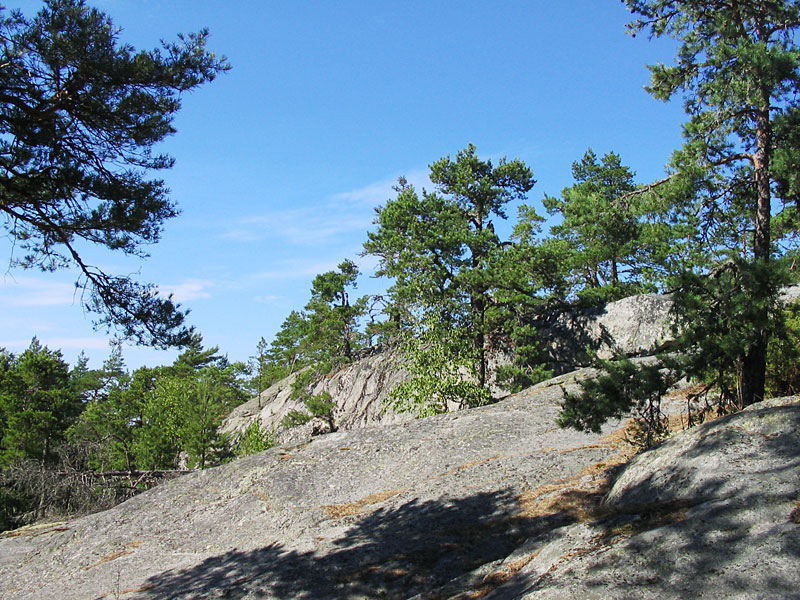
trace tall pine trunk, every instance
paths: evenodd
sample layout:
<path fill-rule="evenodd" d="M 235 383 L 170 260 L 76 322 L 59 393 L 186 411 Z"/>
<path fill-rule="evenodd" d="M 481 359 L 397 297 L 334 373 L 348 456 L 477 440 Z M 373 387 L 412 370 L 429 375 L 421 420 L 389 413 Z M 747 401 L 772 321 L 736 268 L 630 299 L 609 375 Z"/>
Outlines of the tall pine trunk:
<path fill-rule="evenodd" d="M 765 92 L 766 100 L 757 118 L 757 147 L 753 162 L 757 199 L 753 245 L 753 260 L 755 264 L 762 263 L 766 265 L 770 260 L 771 232 L 771 200 L 770 177 L 772 138 L 772 127 L 769 114 L 769 93 Z M 767 349 L 769 338 L 769 332 L 761 327 L 768 322 L 768 304 L 759 302 L 761 314 L 756 317 L 750 345 L 744 358 L 741 389 L 741 402 L 743 407 L 763 400 L 765 394 Z M 763 299 L 769 293 L 769 289 L 760 289 L 768 284 L 759 277 L 758 286 L 753 292 Z"/>

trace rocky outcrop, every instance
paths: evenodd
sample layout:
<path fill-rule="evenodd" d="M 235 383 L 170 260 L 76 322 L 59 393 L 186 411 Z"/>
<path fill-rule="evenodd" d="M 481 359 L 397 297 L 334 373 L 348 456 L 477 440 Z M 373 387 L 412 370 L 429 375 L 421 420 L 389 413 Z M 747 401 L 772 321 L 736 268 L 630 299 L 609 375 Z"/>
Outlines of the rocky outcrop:
<path fill-rule="evenodd" d="M 336 428 L 342 430 L 362 427 L 380 422 L 386 424 L 412 420 L 414 415 L 395 413 L 382 402 L 394 386 L 405 379 L 405 373 L 399 366 L 401 362 L 396 350 L 376 351 L 324 377 L 315 384 L 311 394 L 329 393 L 336 406 L 333 415 Z M 291 397 L 295 375 L 278 382 L 254 398 L 236 408 L 225 420 L 221 428 L 223 432 L 235 434 L 245 429 L 254 419 L 259 418 L 262 428 L 269 430 L 279 430 L 281 421 L 292 410 L 306 411 L 303 403 Z M 279 431 L 279 441 L 285 443 L 305 439 L 310 432 L 311 424 L 307 427 Z"/>
<path fill-rule="evenodd" d="M 541 385 L 496 404 L 422 420 L 332 433 L 298 445 L 285 446 L 169 482 L 106 512 L 59 524 L 12 532 L 0 538 L 0 585 L 6 599 L 194 598 L 341 599 L 394 598 L 680 598 L 685 597 L 794 598 L 800 582 L 800 480 L 800 406 L 795 399 L 767 402 L 684 433 L 634 460 L 618 477 L 603 501 L 605 489 L 628 456 L 613 423 L 598 437 L 552 427 L 562 390 L 587 371 Z"/>
<path fill-rule="evenodd" d="M 671 330 L 670 311 L 672 307 L 672 301 L 669 295 L 657 294 L 644 294 L 627 298 L 599 307 L 564 312 L 543 317 L 537 325 L 540 329 L 545 359 L 557 373 L 565 373 L 591 364 L 587 349 L 593 351 L 601 359 L 608 359 L 620 356 L 632 357 L 649 355 L 668 348 L 674 339 Z"/>
<path fill-rule="evenodd" d="M 797 598 L 800 580 L 800 405 L 796 398 L 765 401 L 744 411 L 679 434 L 660 447 L 634 459 L 617 479 L 602 506 L 603 518 L 550 531 L 530 539 L 498 566 L 500 570 L 522 565 L 486 598 L 530 600 L 573 598 L 642 599 L 729 598 Z"/>
<path fill-rule="evenodd" d="M 669 349 L 675 340 L 670 312 L 673 304 L 670 294 L 643 294 L 626 298 L 598 307 L 572 310 L 543 316 L 538 323 L 545 359 L 558 375 L 590 365 L 589 349 L 602 360 L 621 356 L 634 357 L 648 356 Z M 784 288 L 779 299 L 786 305 L 800 300 L 800 284 Z"/>
<path fill-rule="evenodd" d="M 585 467 L 608 460 L 619 451 L 614 440 L 552 427 L 561 393 L 559 386 L 542 386 L 494 405 L 410 422 L 342 431 L 314 438 L 303 444 L 279 447 L 212 469 L 187 475 L 146 492 L 111 510 L 47 528 L 12 533 L 0 541 L 0 585 L 8 599 L 163 598 L 403 598 L 439 586 L 486 563 L 502 559 L 534 532 L 570 521 L 561 514 L 532 519 L 524 515 L 528 494 L 576 478 L 594 479 L 595 473 Z"/>
<path fill-rule="evenodd" d="M 543 328 L 542 338 L 545 342 L 545 357 L 559 375 L 589 364 L 587 347 L 596 352 L 601 359 L 620 355 L 643 356 L 666 347 L 672 339 L 669 328 L 669 311 L 672 303 L 667 295 L 646 294 L 624 299 L 599 308 L 560 313 L 541 324 Z M 398 350 L 385 351 L 374 350 L 371 354 L 321 379 L 312 390 L 313 395 L 328 391 L 336 406 L 333 416 L 337 430 L 345 430 L 380 423 L 395 423 L 411 420 L 413 415 L 397 413 L 385 405 L 384 400 L 393 387 L 406 378 Z M 294 376 L 274 384 L 260 395 L 235 409 L 223 423 L 222 431 L 234 434 L 243 430 L 256 418 L 264 429 L 278 431 L 278 439 L 282 444 L 308 438 L 315 425 L 286 430 L 280 428 L 281 421 L 292 410 L 304 410 L 303 404 L 291 398 L 291 386 Z M 491 355 L 491 365 L 507 364 L 510 359 L 501 352 Z M 494 395 L 503 395 L 498 388 Z"/>

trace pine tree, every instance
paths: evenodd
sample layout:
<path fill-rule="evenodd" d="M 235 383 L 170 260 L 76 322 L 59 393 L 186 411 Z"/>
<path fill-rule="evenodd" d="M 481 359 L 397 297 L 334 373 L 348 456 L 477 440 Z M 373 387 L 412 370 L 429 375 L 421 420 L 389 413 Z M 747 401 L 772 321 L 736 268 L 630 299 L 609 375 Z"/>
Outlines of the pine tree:
<path fill-rule="evenodd" d="M 395 279 L 391 289 L 392 303 L 399 316 L 420 327 L 434 319 L 440 328 L 452 330 L 450 352 L 467 359 L 474 366 L 479 385 L 483 388 L 487 382 L 487 336 L 489 332 L 488 310 L 491 303 L 491 293 L 495 286 L 490 266 L 491 259 L 501 248 L 501 242 L 495 232 L 492 219 L 505 219 L 507 204 L 523 199 L 534 183 L 532 171 L 520 161 L 501 159 L 496 166 L 477 157 L 474 145 L 469 145 L 452 159 L 448 156 L 429 165 L 436 192 L 422 191 L 421 195 L 401 177 L 397 189 L 397 197 L 376 210 L 376 231 L 370 232 L 364 246 L 366 253 L 377 256 L 381 263 L 377 274 Z"/>
<path fill-rule="evenodd" d="M 794 206 L 776 219 L 780 227 L 773 232 L 774 197 L 789 201 L 796 199 L 796 167 L 799 150 L 796 122 L 800 119 L 800 103 L 797 92 L 800 81 L 800 54 L 795 42 L 800 20 L 800 5 L 793 1 L 719 0 L 624 0 L 637 19 L 629 26 L 633 32 L 648 31 L 653 37 L 670 36 L 680 43 L 674 65 L 651 65 L 652 81 L 648 91 L 663 101 L 682 95 L 689 120 L 684 126 L 685 145 L 673 156 L 670 181 L 695 208 L 696 224 L 701 234 L 717 246 L 711 249 L 737 253 L 741 259 L 733 263 L 744 267 L 740 280 L 756 286 L 745 290 L 759 308 L 745 337 L 741 359 L 740 403 L 746 406 L 764 397 L 766 356 L 770 332 L 770 298 L 780 276 L 769 274 L 776 241 L 774 235 L 788 232 L 796 221 Z"/>
<path fill-rule="evenodd" d="M 0 11 L 0 162 L 0 216 L 15 253 L 11 265 L 48 271 L 73 267 L 80 273 L 76 286 L 85 293 L 83 306 L 98 316 L 97 325 L 114 327 L 125 337 L 160 347 L 185 344 L 191 331 L 184 324 L 184 314 L 170 298 L 161 298 L 153 285 L 138 283 L 129 277 L 112 275 L 85 261 L 85 243 L 144 257 L 143 246 L 158 241 L 164 221 L 179 214 L 162 180 L 150 178 L 151 172 L 172 167 L 172 158 L 155 152 L 156 145 L 175 131 L 172 124 L 182 95 L 228 69 L 227 63 L 206 49 L 208 31 L 180 37 L 178 43 L 164 43 L 161 50 L 139 51 L 119 41 L 119 30 L 104 13 L 86 6 L 83 0 L 46 0 L 40 12 L 30 21 L 19 12 Z"/>
<path fill-rule="evenodd" d="M 570 252 L 563 258 L 579 293 L 600 302 L 618 299 L 642 290 L 636 284 L 641 278 L 642 269 L 639 261 L 641 253 L 642 211 L 638 205 L 639 197 L 631 194 L 636 188 L 633 172 L 621 162 L 620 156 L 610 151 L 599 160 L 590 148 L 579 161 L 573 163 L 572 171 L 575 184 L 563 190 L 560 198 L 545 196 L 543 203 L 551 215 L 561 215 L 561 222 L 551 227 L 551 238 L 565 241 Z"/>

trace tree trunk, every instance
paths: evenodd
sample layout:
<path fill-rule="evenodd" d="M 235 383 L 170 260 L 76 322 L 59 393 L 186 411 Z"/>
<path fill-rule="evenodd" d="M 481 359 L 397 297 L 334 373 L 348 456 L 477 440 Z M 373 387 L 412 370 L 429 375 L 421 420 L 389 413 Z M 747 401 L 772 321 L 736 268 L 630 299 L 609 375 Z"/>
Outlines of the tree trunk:
<path fill-rule="evenodd" d="M 615 287 L 618 283 L 618 267 L 616 257 L 612 257 L 611 262 L 611 285 Z"/>
<path fill-rule="evenodd" d="M 771 204 L 770 169 L 772 138 L 772 126 L 769 116 L 769 102 L 765 102 L 766 108 L 760 111 L 757 120 L 757 147 L 754 159 L 754 173 L 757 196 L 757 203 L 753 244 L 753 260 L 755 264 L 762 262 L 766 265 L 770 260 L 771 230 Z M 763 400 L 765 391 L 767 348 L 769 338 L 768 331 L 761 329 L 754 329 L 748 351 L 744 358 L 742 377 L 742 395 L 741 402 L 743 407 Z M 757 315 L 756 322 L 762 325 L 768 321 L 768 308 L 765 303 L 760 315 Z M 755 289 L 754 294 L 762 298 L 768 293 L 769 289 Z"/>
<path fill-rule="evenodd" d="M 485 316 L 486 308 L 485 293 L 477 292 L 471 299 L 471 311 L 473 316 L 474 338 L 473 342 L 478 355 L 478 377 L 480 386 L 485 387 L 487 376 L 487 366 L 485 342 Z"/>
<path fill-rule="evenodd" d="M 470 301 L 473 320 L 473 327 L 475 328 L 474 343 L 478 356 L 478 377 L 480 386 L 485 387 L 487 375 L 485 336 L 486 290 L 482 285 L 472 292 Z M 484 250 L 472 247 L 471 251 L 472 255 L 472 272 L 478 272 L 484 269 L 483 260 L 485 255 Z M 483 230 L 483 205 L 476 202 L 476 217 L 474 221 L 476 227 L 476 231 L 479 236 Z"/>

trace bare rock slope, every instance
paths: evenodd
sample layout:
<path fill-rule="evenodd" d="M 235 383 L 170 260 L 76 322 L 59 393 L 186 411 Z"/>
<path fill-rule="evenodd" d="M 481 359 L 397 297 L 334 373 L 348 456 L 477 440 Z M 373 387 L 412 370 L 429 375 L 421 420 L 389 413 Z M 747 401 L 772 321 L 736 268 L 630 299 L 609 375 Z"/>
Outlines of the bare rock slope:
<path fill-rule="evenodd" d="M 486 598 L 538 600 L 562 598 L 713 599 L 797 598 L 800 587 L 800 407 L 797 398 L 767 400 L 743 411 L 677 435 L 660 447 L 634 459 L 615 482 L 602 507 L 604 515 L 598 520 L 556 529 L 529 540 L 506 561 L 525 565 Z"/>
<path fill-rule="evenodd" d="M 604 504 L 600 502 L 611 475 L 627 458 L 612 425 L 600 437 L 555 429 L 552 424 L 562 392 L 559 385 L 540 385 L 494 405 L 411 422 L 332 433 L 295 446 L 285 446 L 169 482 L 106 512 L 68 522 L 14 532 L 0 539 L 0 586 L 6 599 L 195 598 L 422 598 L 681 598 L 700 584 L 704 597 L 791 598 L 800 587 L 800 481 L 800 405 L 794 400 L 771 402 L 678 435 L 660 448 L 639 457 L 617 479 Z M 573 375 L 555 381 L 570 388 Z"/>

